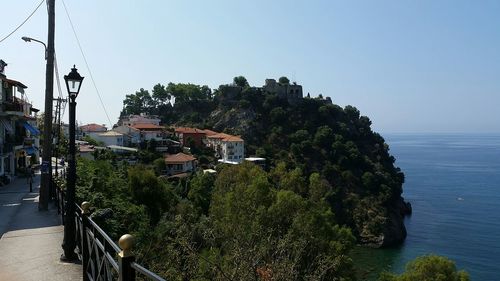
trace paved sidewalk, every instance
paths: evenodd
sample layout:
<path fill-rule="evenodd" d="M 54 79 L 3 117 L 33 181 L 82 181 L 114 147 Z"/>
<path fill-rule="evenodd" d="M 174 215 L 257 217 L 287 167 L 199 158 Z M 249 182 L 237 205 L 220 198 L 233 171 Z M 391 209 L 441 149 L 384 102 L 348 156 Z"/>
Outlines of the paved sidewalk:
<path fill-rule="evenodd" d="M 36 175 L 32 193 L 29 192 L 29 186 L 25 178 L 16 179 L 7 186 L 0 187 L 0 281 L 45 281 L 82 280 L 82 272 L 81 265 L 72 263 L 64 263 L 59 260 L 62 250 L 61 246 L 63 239 L 63 227 L 55 206 L 52 202 L 48 211 L 38 211 L 39 175 Z"/>

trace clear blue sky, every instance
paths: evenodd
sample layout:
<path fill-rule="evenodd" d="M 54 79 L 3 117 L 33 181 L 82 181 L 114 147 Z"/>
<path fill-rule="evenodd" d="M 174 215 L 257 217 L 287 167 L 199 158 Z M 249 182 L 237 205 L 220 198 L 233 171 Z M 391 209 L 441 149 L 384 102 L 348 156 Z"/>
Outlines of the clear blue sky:
<path fill-rule="evenodd" d="M 234 76 L 244 75 L 252 85 L 261 86 L 266 78 L 277 78 L 284 75 L 304 86 L 305 94 L 330 96 L 340 106 L 352 104 L 372 120 L 374 129 L 383 133 L 398 132 L 500 132 L 500 1 L 430 1 L 266 1 L 262 0 L 242 1 L 199 1 L 65 0 L 112 123 L 116 122 L 125 96 L 141 88 L 150 89 L 155 83 L 188 82 L 208 85 L 213 88 L 231 81 Z M 0 57 L 9 63 L 7 76 L 29 85 L 27 93 L 37 107 L 43 109 L 44 89 L 44 63 L 42 46 L 23 42 L 20 36 L 29 36 L 46 41 L 47 17 L 43 6 L 16 34 L 0 44 Z M 78 100 L 77 119 L 83 123 L 109 123 L 102 109 L 60 0 L 56 0 L 56 47 L 61 79 L 75 63 L 81 74 L 86 77 Z M 6 35 L 24 19 L 40 1 L 36 0 L 2 1 L 2 23 L 0 27 L 0 37 Z"/>

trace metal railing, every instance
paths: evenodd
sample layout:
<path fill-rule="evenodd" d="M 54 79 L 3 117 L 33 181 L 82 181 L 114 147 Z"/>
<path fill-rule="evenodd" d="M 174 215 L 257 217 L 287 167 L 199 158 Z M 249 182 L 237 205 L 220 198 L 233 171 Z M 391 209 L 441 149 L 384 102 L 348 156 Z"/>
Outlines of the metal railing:
<path fill-rule="evenodd" d="M 164 279 L 135 262 L 135 257 L 131 251 L 134 244 L 134 237 L 129 234 L 125 234 L 119 239 L 118 246 L 90 217 L 90 203 L 84 201 L 80 206 L 76 206 L 75 220 L 76 230 L 77 251 L 78 257 L 82 263 L 82 272 L 84 281 L 104 280 L 135 281 L 137 276 L 138 280 L 166 281 Z M 57 205 L 62 215 L 64 224 L 64 211 L 65 201 L 64 191 L 60 186 L 56 185 L 57 195 Z"/>

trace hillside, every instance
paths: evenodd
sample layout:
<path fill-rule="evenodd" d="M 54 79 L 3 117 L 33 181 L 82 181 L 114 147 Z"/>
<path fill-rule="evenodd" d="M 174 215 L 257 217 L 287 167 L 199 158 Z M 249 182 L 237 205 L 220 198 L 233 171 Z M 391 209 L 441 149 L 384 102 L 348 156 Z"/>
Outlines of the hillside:
<path fill-rule="evenodd" d="M 280 78 L 280 82 L 259 87 L 250 87 L 243 77 L 236 77 L 233 85 L 222 85 L 212 93 L 208 87 L 189 84 L 156 85 L 151 95 L 143 89 L 134 95 L 127 95 L 122 114 L 136 114 L 147 112 L 159 115 L 165 124 L 194 126 L 239 135 L 244 139 L 247 156 L 265 157 L 269 163 L 271 179 L 279 189 L 289 190 L 305 198 L 326 202 L 333 213 L 336 223 L 350 227 L 359 243 L 377 247 L 394 245 L 402 242 L 407 237 L 402 217 L 410 210 L 401 196 L 404 174 L 394 164 L 395 158 L 390 155 L 388 146 L 379 134 L 371 130 L 371 121 L 352 106 L 340 107 L 332 103 L 330 99 L 302 97 L 301 85 L 289 84 L 288 79 Z"/>

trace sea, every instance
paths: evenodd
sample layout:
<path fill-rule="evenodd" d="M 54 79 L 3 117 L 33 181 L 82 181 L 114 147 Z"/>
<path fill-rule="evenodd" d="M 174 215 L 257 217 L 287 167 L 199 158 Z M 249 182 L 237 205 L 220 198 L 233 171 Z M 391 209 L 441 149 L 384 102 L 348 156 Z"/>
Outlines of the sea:
<path fill-rule="evenodd" d="M 403 272 L 406 263 L 419 256 L 433 254 L 448 257 L 456 263 L 457 268 L 469 272 L 471 280 L 484 281 L 500 281 L 500 134 L 388 134 L 383 136 L 390 147 L 390 152 L 396 159 L 396 165 L 400 167 L 405 174 L 405 180 L 403 197 L 412 204 L 413 214 L 405 219 L 408 235 L 402 246 L 388 249 L 369 249 L 358 247 L 353 255 L 358 265 L 358 280 L 375 280 L 380 272 L 385 270 L 397 273 Z"/>

